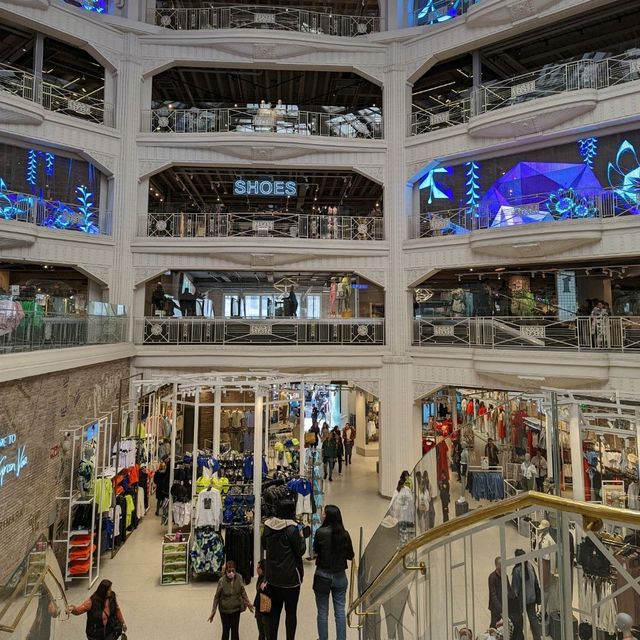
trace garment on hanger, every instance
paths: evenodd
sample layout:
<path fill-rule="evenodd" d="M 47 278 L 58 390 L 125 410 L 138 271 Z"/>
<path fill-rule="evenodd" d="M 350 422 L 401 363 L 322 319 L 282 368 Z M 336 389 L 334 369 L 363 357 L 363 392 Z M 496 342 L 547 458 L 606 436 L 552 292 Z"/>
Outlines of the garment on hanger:
<path fill-rule="evenodd" d="M 195 518 L 194 524 L 196 528 L 205 526 L 212 527 L 215 529 L 219 529 L 222 507 L 222 502 L 220 493 L 210 487 L 198 494 L 197 498 Z"/>
<path fill-rule="evenodd" d="M 191 566 L 194 573 L 199 574 L 217 574 L 221 572 L 223 567 L 225 554 L 225 549 L 223 540 L 220 534 L 210 527 L 200 527 L 195 530 L 194 543 L 190 552 Z"/>

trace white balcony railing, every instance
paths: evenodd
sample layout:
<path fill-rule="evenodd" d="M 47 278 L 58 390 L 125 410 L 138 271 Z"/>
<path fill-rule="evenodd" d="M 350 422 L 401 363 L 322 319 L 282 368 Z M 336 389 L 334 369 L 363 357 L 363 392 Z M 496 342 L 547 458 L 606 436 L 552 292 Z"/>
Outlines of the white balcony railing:
<path fill-rule="evenodd" d="M 147 317 L 136 320 L 135 333 L 136 344 L 171 345 L 353 345 L 384 345 L 384 320 L 368 318 L 336 319 L 308 319 L 286 318 L 260 319 L 213 319 L 194 317 L 181 318 L 171 317 Z"/>
<path fill-rule="evenodd" d="M 282 7 L 263 5 L 245 5 L 243 6 L 216 6 L 197 8 L 163 8 L 151 9 L 148 14 L 148 22 L 170 29 L 179 30 L 255 29 L 265 29 L 348 37 L 356 37 L 380 31 L 380 17 L 340 15 L 329 12 L 322 13 L 293 7 Z"/>
<path fill-rule="evenodd" d="M 0 63 L 0 92 L 6 92 L 36 103 L 42 105 L 46 110 L 76 117 L 92 122 L 112 127 L 114 122 L 112 105 L 105 104 L 104 100 L 95 96 L 76 92 L 44 81 L 38 82 L 34 75 L 2 63 Z"/>
<path fill-rule="evenodd" d="M 0 182 L 0 220 L 29 223 L 45 228 L 83 232 L 89 234 L 110 235 L 112 218 L 110 211 L 100 211 L 93 207 L 81 202 L 75 203 L 67 203 L 56 200 L 48 200 L 29 194 L 4 190 Z"/>
<path fill-rule="evenodd" d="M 23 311 L 19 304 L 8 299 L 0 299 L 0 354 L 104 344 L 113 344 L 127 341 L 128 318 L 123 317 L 48 315 Z"/>
<path fill-rule="evenodd" d="M 207 213 L 191 212 L 189 213 L 148 213 L 139 215 L 138 235 L 142 237 L 206 238 L 221 237 L 258 237 L 299 238 L 337 240 L 383 240 L 384 224 L 383 218 L 315 215 L 309 215 L 283 212 L 271 213 Z"/>
<path fill-rule="evenodd" d="M 413 344 L 417 346 L 458 346 L 494 349 L 553 349 L 583 351 L 600 351 L 635 352 L 640 350 L 640 317 L 615 317 L 607 316 L 598 318 L 587 316 L 564 321 L 551 317 L 445 317 L 414 320 Z"/>
<path fill-rule="evenodd" d="M 498 213 L 488 205 L 470 206 L 453 209 L 426 212 L 412 219 L 409 236 L 413 238 L 439 237 L 446 235 L 458 235 L 477 230 L 494 228 L 499 229 L 519 227 L 525 224 L 560 222 L 571 220 L 602 220 L 617 217 L 637 215 L 638 205 L 621 196 L 616 190 L 603 190 L 599 193 L 584 193 L 570 189 L 561 189 L 556 194 L 549 193 L 526 195 L 526 202 L 515 198 L 507 199 L 508 205 L 501 206 Z"/>
<path fill-rule="evenodd" d="M 225 108 L 221 109 L 175 109 L 163 108 L 142 112 L 142 130 L 157 133 L 225 133 L 232 132 L 248 134 L 261 133 L 291 134 L 309 136 L 319 136 L 347 138 L 381 139 L 383 135 L 383 123 L 380 107 L 369 107 L 353 113 L 340 114 L 320 113 L 294 110 Z"/>
<path fill-rule="evenodd" d="M 620 55 L 599 60 L 595 58 L 582 60 L 555 65 L 551 64 L 532 72 L 504 80 L 486 83 L 459 101 L 429 109 L 421 109 L 411 114 L 410 123 L 410 135 L 418 135 L 447 127 L 466 123 L 473 116 L 512 106 L 537 99 L 585 89 L 599 90 L 640 79 L 640 48 L 633 48 Z"/>

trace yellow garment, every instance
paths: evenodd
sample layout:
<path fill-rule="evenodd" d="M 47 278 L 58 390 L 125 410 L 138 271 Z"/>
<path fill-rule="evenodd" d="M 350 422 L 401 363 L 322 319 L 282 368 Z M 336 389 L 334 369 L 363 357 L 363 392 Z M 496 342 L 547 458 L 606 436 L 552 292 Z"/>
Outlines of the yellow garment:
<path fill-rule="evenodd" d="M 143 422 L 139 422 L 137 429 L 137 437 L 140 438 L 145 438 L 146 436 L 146 431 L 145 426 Z"/>
<path fill-rule="evenodd" d="M 96 480 L 95 491 L 95 498 L 98 509 L 102 513 L 110 509 L 112 501 L 113 487 L 111 479 L 107 478 L 99 478 Z"/>
<path fill-rule="evenodd" d="M 223 495 L 227 493 L 229 489 L 229 479 L 226 477 L 219 478 L 211 478 L 211 486 L 219 491 Z"/>

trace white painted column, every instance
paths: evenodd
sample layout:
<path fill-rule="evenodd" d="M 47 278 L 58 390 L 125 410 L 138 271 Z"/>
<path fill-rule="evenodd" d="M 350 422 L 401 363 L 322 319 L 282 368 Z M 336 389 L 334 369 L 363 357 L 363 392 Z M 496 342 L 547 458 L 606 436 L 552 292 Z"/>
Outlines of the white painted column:
<path fill-rule="evenodd" d="M 170 475 L 169 482 L 169 488 L 173 487 L 174 479 L 174 471 L 176 447 L 177 427 L 177 405 L 178 383 L 174 382 L 173 386 L 172 405 L 172 422 L 171 445 Z M 170 535 L 173 531 L 173 526 L 172 511 L 173 501 L 171 491 L 169 493 L 168 531 Z"/>
<path fill-rule="evenodd" d="M 198 468 L 197 457 L 198 459 L 199 427 L 200 399 L 201 388 L 197 386 L 195 393 L 194 420 L 193 433 L 193 447 L 192 454 L 193 458 L 192 471 L 192 494 L 191 498 L 192 502 L 192 510 L 191 529 L 193 532 L 193 520 L 195 515 L 195 511 L 197 496 L 197 488 L 196 484 L 198 472 Z"/>
<path fill-rule="evenodd" d="M 305 452 L 305 385 L 303 380 L 300 384 L 299 397 L 300 412 L 299 423 L 299 434 L 298 438 L 300 442 L 299 449 L 299 469 L 301 474 L 304 468 Z"/>
<path fill-rule="evenodd" d="M 262 464 L 263 444 L 262 440 L 264 424 L 263 418 L 264 406 L 264 401 L 263 390 L 256 386 L 254 408 L 255 412 L 254 431 L 254 461 L 253 478 L 254 494 L 256 497 L 254 511 L 254 568 L 261 557 L 261 501 L 260 497 L 262 494 Z M 267 420 L 267 430 L 268 428 L 268 418 Z"/>
<path fill-rule="evenodd" d="M 123 45 L 117 77 L 117 95 L 126 98 L 117 100 L 116 107 L 116 121 L 123 140 L 130 143 L 120 145 L 120 154 L 118 159 L 113 204 L 113 237 L 115 244 L 113 278 L 110 294 L 110 302 L 124 304 L 131 310 L 133 299 L 133 284 L 135 277 L 131 247 L 131 242 L 136 234 L 136 208 L 138 200 L 138 181 L 139 171 L 137 146 L 135 142 L 139 129 L 140 90 L 141 84 L 141 57 L 138 37 L 132 33 L 125 33 L 123 37 Z"/>
<path fill-rule="evenodd" d="M 387 149 L 385 160 L 385 229 L 390 248 L 390 260 L 386 287 L 385 310 L 387 325 L 386 340 L 388 355 L 383 356 L 383 369 L 380 391 L 380 493 L 385 496 L 391 496 L 400 473 L 404 469 L 412 469 L 419 459 L 421 452 L 420 442 L 421 420 L 414 408 L 413 395 L 413 360 L 405 355 L 411 340 L 411 327 L 412 301 L 407 285 L 407 275 L 405 271 L 403 246 L 408 230 L 407 220 L 412 208 L 412 193 L 408 183 L 405 148 L 407 114 L 410 106 L 410 89 L 400 43 L 391 43 L 388 48 L 384 79 L 384 114 Z"/>
<path fill-rule="evenodd" d="M 585 501 L 585 490 L 583 468 L 583 457 L 580 427 L 579 409 L 577 404 L 571 404 L 569 410 L 570 412 L 569 419 L 571 455 L 573 474 L 573 499 Z"/>
<path fill-rule="evenodd" d="M 213 457 L 218 458 L 220 454 L 221 422 L 221 413 L 222 391 L 220 385 L 216 385 L 214 393 L 214 403 L 213 426 Z"/>

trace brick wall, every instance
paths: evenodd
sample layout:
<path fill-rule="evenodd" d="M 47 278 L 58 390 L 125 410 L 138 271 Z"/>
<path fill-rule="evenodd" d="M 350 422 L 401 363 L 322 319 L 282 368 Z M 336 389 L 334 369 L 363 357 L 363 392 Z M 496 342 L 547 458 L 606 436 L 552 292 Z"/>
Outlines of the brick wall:
<path fill-rule="evenodd" d="M 70 460 L 66 459 L 62 451 L 63 430 L 88 423 L 116 404 L 120 378 L 130 375 L 129 359 L 104 364 L 22 379 L 0 385 L 0 439 L 11 434 L 16 434 L 16 442 L 0 448 L 0 464 L 12 463 L 16 460 L 19 448 L 24 447 L 28 462 L 17 477 L 12 473 L 6 473 L 0 491 L 0 539 L 3 552 L 0 556 L 0 585 L 21 560 L 41 533 L 45 533 L 55 514 L 62 515 L 56 498 L 68 485 Z"/>

